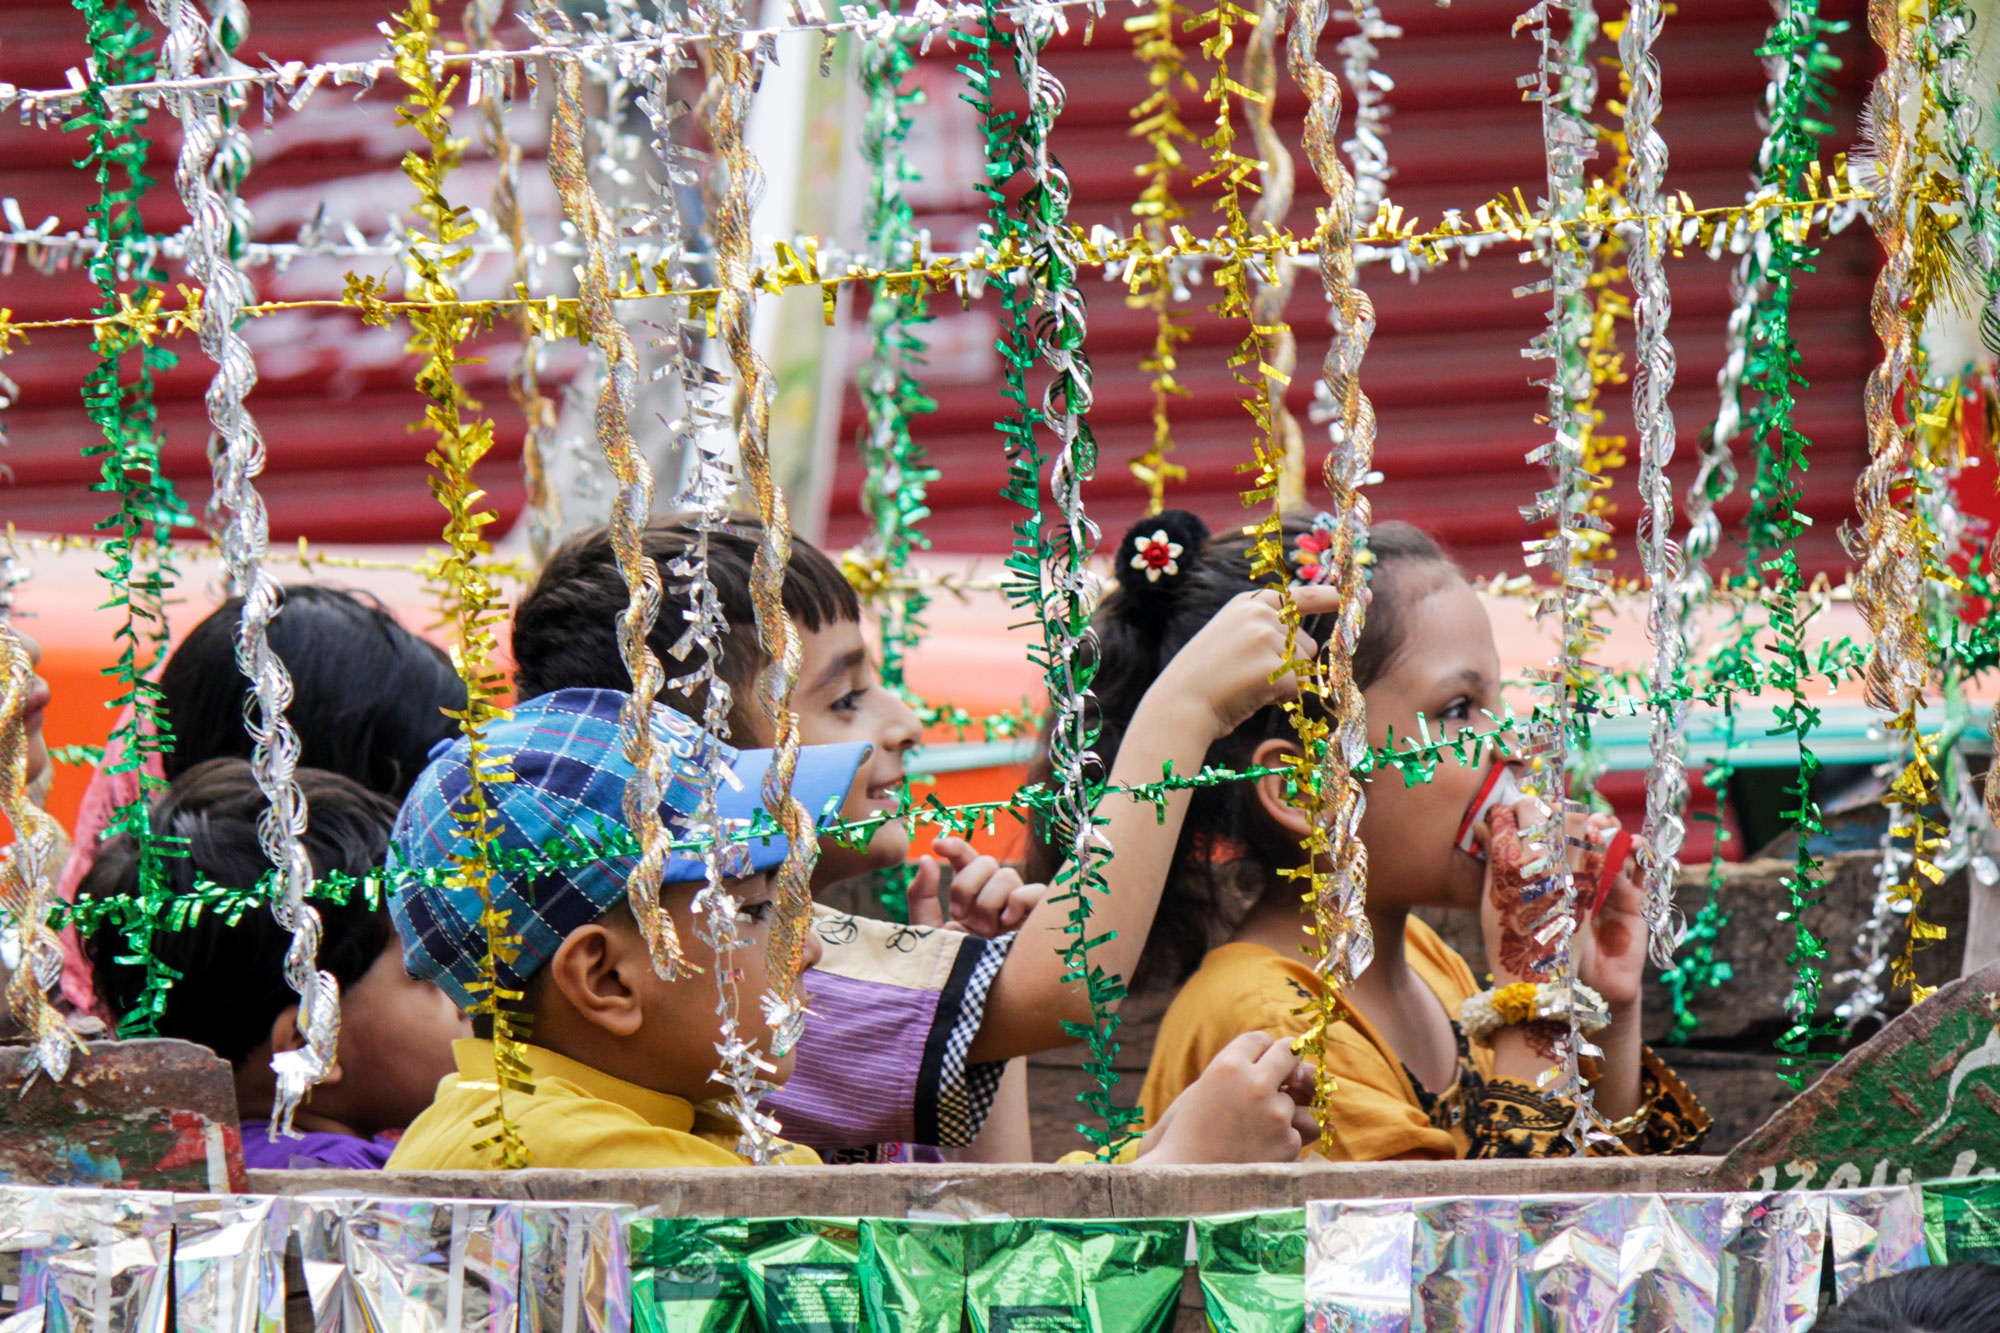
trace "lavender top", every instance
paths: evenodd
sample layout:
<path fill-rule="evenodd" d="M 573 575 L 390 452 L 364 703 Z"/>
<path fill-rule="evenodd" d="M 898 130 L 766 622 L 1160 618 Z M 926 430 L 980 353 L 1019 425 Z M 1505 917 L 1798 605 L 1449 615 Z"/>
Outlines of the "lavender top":
<path fill-rule="evenodd" d="M 269 1121 L 246 1121 L 241 1125 L 244 1161 L 247 1169 L 256 1170 L 325 1168 L 367 1170 L 382 1170 L 396 1145 L 394 1138 L 380 1137 L 371 1139 L 324 1131 L 306 1131 L 298 1138 L 272 1136 Z"/>
<path fill-rule="evenodd" d="M 809 1011 L 791 1076 L 767 1103 L 780 1119 L 786 1139 L 812 1147 L 829 1159 L 917 1160 L 936 1157 L 912 1146 L 958 1147 L 972 1142 L 990 1109 L 1005 1062 L 969 1064 L 965 1055 L 983 1020 L 990 987 L 1016 937 L 1010 934 L 990 940 L 971 934 L 861 918 L 817 907 L 813 926 L 823 945 L 823 959 L 805 977 Z"/>

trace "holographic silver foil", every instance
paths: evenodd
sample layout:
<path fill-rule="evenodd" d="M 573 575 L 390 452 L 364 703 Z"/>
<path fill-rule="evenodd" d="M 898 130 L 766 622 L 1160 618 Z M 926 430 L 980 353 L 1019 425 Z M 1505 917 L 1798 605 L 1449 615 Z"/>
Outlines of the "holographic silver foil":
<path fill-rule="evenodd" d="M 163 1333 L 167 1325 L 173 1196 L 160 1191 L 53 1190 L 48 1205 L 50 1244 L 45 1271 L 45 1333 Z"/>
<path fill-rule="evenodd" d="M 1410 1200 L 1315 1201 L 1306 1206 L 1307 1248 L 1305 1274 L 1307 1327 L 1314 1333 L 1407 1333 L 1411 1326 L 1412 1258 L 1415 1223 L 1414 1206 Z"/>
<path fill-rule="evenodd" d="M 516 1333 L 520 1284 L 521 1216 L 519 1205 L 491 1201 L 323 1198 L 298 1201 L 306 1210 L 299 1219 L 302 1257 L 309 1262 L 339 1263 L 346 1271 L 338 1288 L 339 1328 L 350 1330 L 396 1330 L 400 1333 Z M 316 1309 L 316 1318 L 324 1323 L 327 1311 Z"/>
<path fill-rule="evenodd" d="M 0 1186 L 0 1320 L 13 1315 L 18 1311 L 39 1309 L 42 1303 L 47 1254 L 52 1244 L 51 1191 L 24 1186 Z"/>
<path fill-rule="evenodd" d="M 1890 1274 L 1928 1265 L 1922 1202 L 1916 1185 L 1892 1187 L 1827 1190 L 1824 1194 L 1836 1299 L 1844 1299 L 1864 1283 Z"/>
<path fill-rule="evenodd" d="M 1412 1264 L 1414 1295 L 1412 1333 L 1456 1333 L 1460 1330 L 1515 1328 L 1520 1326 L 1518 1290 L 1513 1278 L 1520 1254 L 1521 1216 L 1519 1201 L 1507 1198 L 1447 1198 L 1415 1201 Z"/>
<path fill-rule="evenodd" d="M 1633 1331 L 1717 1328 L 1714 1308 L 1723 1233 L 1724 1195 L 1637 1195 L 1621 1241 L 1621 1306 Z"/>
<path fill-rule="evenodd" d="M 1825 1199 L 1814 1193 L 1798 1192 L 1726 1196 L 1716 1304 L 1717 1326 L 1742 1333 L 1805 1333 L 1817 1314 L 1827 1231 Z"/>
<path fill-rule="evenodd" d="M 282 1197 L 183 1195 L 175 1197 L 173 1267 L 175 1323 L 181 1333 L 286 1333 L 285 1251 L 291 1228 L 291 1201 Z"/>
<path fill-rule="evenodd" d="M 1600 1328 L 1615 1330 L 1624 1288 L 1624 1242 L 1640 1198 L 1626 1194 L 1588 1197 L 1557 1197 L 1525 1200 L 1520 1204 L 1521 1256 L 1517 1265 L 1520 1327 L 1544 1333 L 1593 1333 Z"/>
<path fill-rule="evenodd" d="M 635 1210 L 621 1204 L 520 1204 L 519 1333 L 630 1333 L 632 1326 L 631 1274 L 627 1228 Z"/>

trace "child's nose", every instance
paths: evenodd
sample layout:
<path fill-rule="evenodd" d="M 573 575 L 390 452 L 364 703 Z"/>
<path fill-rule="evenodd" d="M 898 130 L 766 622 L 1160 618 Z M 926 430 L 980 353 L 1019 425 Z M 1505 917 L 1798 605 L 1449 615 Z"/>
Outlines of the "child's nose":
<path fill-rule="evenodd" d="M 823 955 L 823 945 L 817 931 L 809 927 L 806 931 L 802 957 L 804 967 L 808 969 L 818 966 Z"/>
<path fill-rule="evenodd" d="M 911 707 L 899 697 L 893 699 L 892 712 L 883 736 L 885 748 L 899 754 L 913 748 L 922 737 L 922 721 Z"/>

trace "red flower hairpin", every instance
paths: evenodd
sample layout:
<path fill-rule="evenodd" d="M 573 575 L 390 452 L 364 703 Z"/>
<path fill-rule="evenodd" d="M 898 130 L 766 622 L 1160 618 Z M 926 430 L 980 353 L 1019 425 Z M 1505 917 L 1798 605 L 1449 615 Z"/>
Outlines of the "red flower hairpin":
<path fill-rule="evenodd" d="M 1333 535 L 1337 521 L 1332 515 L 1323 511 L 1314 518 L 1311 528 L 1297 539 L 1294 546 L 1294 578 L 1298 583 L 1319 584 L 1334 582 L 1338 572 L 1326 558 L 1333 544 Z"/>
<path fill-rule="evenodd" d="M 1157 582 L 1162 575 L 1172 577 L 1179 573 L 1178 559 L 1184 552 L 1183 545 L 1172 540 L 1168 532 L 1163 527 L 1146 537 L 1135 538 L 1135 552 L 1130 561 L 1131 568 L 1142 571 L 1149 582 Z"/>

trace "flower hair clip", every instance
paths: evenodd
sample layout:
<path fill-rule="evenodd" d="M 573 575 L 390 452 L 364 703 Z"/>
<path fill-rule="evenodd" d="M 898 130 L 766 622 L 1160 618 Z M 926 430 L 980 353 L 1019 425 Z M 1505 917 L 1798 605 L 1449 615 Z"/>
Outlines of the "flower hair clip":
<path fill-rule="evenodd" d="M 1338 567 L 1327 559 L 1341 520 L 1326 511 L 1322 511 L 1315 516 L 1309 529 L 1295 540 L 1293 554 L 1293 576 L 1296 583 L 1322 585 L 1336 582 L 1339 575 Z M 1365 544 L 1367 535 L 1364 529 L 1356 538 L 1354 555 L 1364 583 L 1372 578 L 1372 557 Z"/>
<path fill-rule="evenodd" d="M 1135 537 L 1133 554 L 1129 562 L 1132 569 L 1142 572 L 1148 582 L 1157 582 L 1163 575 L 1171 579 L 1180 572 L 1179 560 L 1185 550 L 1183 544 L 1174 540 L 1165 528 L 1159 528 L 1149 535 Z"/>

